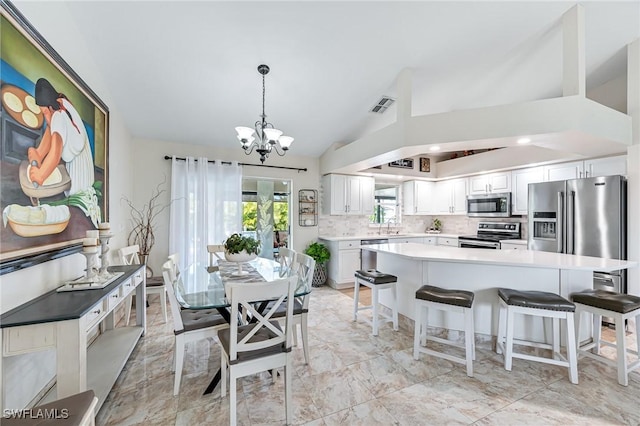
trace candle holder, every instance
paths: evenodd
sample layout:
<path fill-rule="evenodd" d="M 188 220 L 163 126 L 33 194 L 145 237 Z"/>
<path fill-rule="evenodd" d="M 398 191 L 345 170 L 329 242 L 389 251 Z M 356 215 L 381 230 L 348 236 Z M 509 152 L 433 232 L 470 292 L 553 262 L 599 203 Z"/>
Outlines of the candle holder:
<path fill-rule="evenodd" d="M 101 262 L 101 266 L 99 270 L 99 275 L 105 278 L 109 278 L 112 274 L 107 271 L 107 269 L 109 266 L 109 260 L 108 253 L 110 249 L 108 245 L 109 241 L 113 236 L 113 234 L 100 232 L 99 237 L 101 248 L 101 252 L 100 256 Z"/>
<path fill-rule="evenodd" d="M 86 269 L 85 280 L 88 281 L 94 281 L 96 277 L 96 270 L 95 265 L 97 257 L 97 247 L 94 247 L 94 250 L 90 250 L 85 247 L 81 253 L 81 254 L 85 256 L 87 265 Z"/>

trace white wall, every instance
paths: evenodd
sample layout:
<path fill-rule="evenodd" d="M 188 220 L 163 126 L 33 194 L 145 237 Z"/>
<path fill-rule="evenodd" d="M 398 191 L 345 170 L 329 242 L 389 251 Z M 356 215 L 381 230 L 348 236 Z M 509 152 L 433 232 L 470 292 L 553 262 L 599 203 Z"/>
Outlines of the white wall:
<path fill-rule="evenodd" d="M 203 156 L 211 160 L 235 161 L 254 164 L 259 164 L 259 156 L 255 153 L 249 156 L 245 155 L 240 147 L 236 149 L 222 149 L 208 146 L 143 139 L 135 139 L 133 145 L 134 181 L 133 199 L 142 203 L 148 200 L 152 191 L 165 177 L 167 184 L 163 187 L 167 189 L 161 202 L 166 203 L 170 202 L 171 161 L 163 159 L 165 155 L 181 157 L 189 156 L 196 157 Z M 264 162 L 268 165 L 272 165 L 301 168 L 308 168 L 307 172 L 271 168 L 244 166 L 242 176 L 288 179 L 293 181 L 292 192 L 292 235 L 290 239 L 295 250 L 302 251 L 311 242 L 315 241 L 318 235 L 318 227 L 299 227 L 298 222 L 298 190 L 303 189 L 311 189 L 320 190 L 319 163 L 317 158 L 295 156 L 295 143 L 303 143 L 297 140 L 284 158 L 273 155 Z M 167 209 L 158 218 L 158 225 L 155 233 L 156 243 L 151 252 L 148 263 L 157 275 L 168 254 L 169 209 Z"/>
<path fill-rule="evenodd" d="M 110 244 L 112 251 L 124 245 L 123 232 L 126 224 L 123 210 L 119 209 L 117 201 L 123 195 L 131 196 L 132 190 L 130 183 L 132 179 L 130 145 L 130 135 L 124 124 L 121 116 L 113 106 L 108 88 L 104 86 L 101 71 L 91 60 L 91 54 L 82 42 L 83 38 L 72 25 L 64 25 L 64 31 L 60 31 L 63 22 L 69 22 L 65 13 L 66 7 L 63 3 L 44 14 L 39 11 L 38 3 L 18 2 L 17 6 L 38 31 L 110 108 L 109 157 L 109 197 L 110 201 L 109 220 L 116 234 Z M 61 282 L 81 275 L 85 266 L 85 258 L 78 253 L 0 277 L 0 313 L 3 313 L 37 296 L 53 289 Z M 30 402 L 53 377 L 55 370 L 55 354 L 50 351 L 33 354 L 6 358 L 2 364 L 2 385 L 4 389 L 4 408 L 21 408 Z"/>

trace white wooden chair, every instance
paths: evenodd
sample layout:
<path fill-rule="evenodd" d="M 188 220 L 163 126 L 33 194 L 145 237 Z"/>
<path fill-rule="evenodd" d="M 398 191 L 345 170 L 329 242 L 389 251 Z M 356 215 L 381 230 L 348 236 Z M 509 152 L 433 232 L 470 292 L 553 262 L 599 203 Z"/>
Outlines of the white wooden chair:
<path fill-rule="evenodd" d="M 168 262 L 171 262 L 171 267 L 170 276 L 172 284 L 180 275 L 179 260 L 179 255 L 178 253 L 174 253 L 168 256 Z"/>
<path fill-rule="evenodd" d="M 280 367 L 284 367 L 286 423 L 290 424 L 292 420 L 292 374 L 291 338 L 294 292 L 299 279 L 295 276 L 271 282 L 249 283 L 230 283 L 227 288 L 227 295 L 231 302 L 231 322 L 229 330 L 219 330 L 218 335 L 221 345 L 221 395 L 226 396 L 226 380 L 228 369 L 230 386 L 230 425 L 236 425 L 236 382 L 238 378 L 264 371 L 273 370 Z M 282 304 L 286 306 L 285 325 L 283 329 L 277 321 L 271 320 Z M 275 303 L 263 313 L 257 312 L 254 302 L 263 301 L 275 298 Z M 256 322 L 240 326 L 238 316 L 241 306 Z"/>
<path fill-rule="evenodd" d="M 163 278 L 166 286 L 172 315 L 174 322 L 174 333 L 175 337 L 174 354 L 174 361 L 172 366 L 175 372 L 174 385 L 174 396 L 178 395 L 181 381 L 182 371 L 184 363 L 184 355 L 186 343 L 204 339 L 207 338 L 216 339 L 218 331 L 229 327 L 229 325 L 219 313 L 216 309 L 200 309 L 196 310 L 186 309 L 182 309 L 177 299 L 173 285 L 176 281 L 172 281 L 170 277 L 172 273 L 173 266 L 171 261 L 168 261 L 163 264 Z"/>
<path fill-rule="evenodd" d="M 224 245 L 207 245 L 207 250 L 209 254 L 209 266 L 213 266 L 216 261 L 216 257 L 219 260 L 224 260 L 224 257 L 219 254 L 225 251 Z"/>
<path fill-rule="evenodd" d="M 279 252 L 278 261 L 280 265 L 280 277 L 283 277 L 291 275 L 292 269 L 295 265 L 297 252 L 295 250 L 284 247 L 280 247 Z"/>
<path fill-rule="evenodd" d="M 166 293 L 166 289 L 163 281 L 151 280 L 145 280 L 146 286 L 146 291 L 147 295 L 152 294 L 156 294 L 160 295 L 160 301 L 165 324 L 167 321 Z M 138 257 L 139 245 L 133 245 L 131 246 L 127 246 L 119 249 L 119 256 L 122 264 L 127 265 L 140 264 L 139 255 Z M 125 304 L 125 325 L 128 325 L 130 319 L 132 300 L 132 294 Z"/>
<path fill-rule="evenodd" d="M 294 342 L 297 346 L 297 326 L 300 325 L 305 360 L 305 364 L 309 364 L 309 355 L 308 332 L 307 328 L 310 293 L 312 288 L 313 275 L 316 262 L 312 257 L 302 253 L 298 253 L 296 257 L 297 266 L 294 268 L 299 278 L 298 287 L 304 286 L 308 289 L 309 293 L 296 299 L 294 307 L 293 327 Z"/>

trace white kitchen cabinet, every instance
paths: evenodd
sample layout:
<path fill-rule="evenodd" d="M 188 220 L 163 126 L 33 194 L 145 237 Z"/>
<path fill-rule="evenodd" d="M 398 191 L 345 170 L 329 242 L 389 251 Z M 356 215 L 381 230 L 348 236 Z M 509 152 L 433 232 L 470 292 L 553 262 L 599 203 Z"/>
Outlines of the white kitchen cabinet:
<path fill-rule="evenodd" d="M 437 237 L 437 245 L 446 246 L 458 247 L 458 238 L 454 237 L 439 237 L 441 236 Z"/>
<path fill-rule="evenodd" d="M 474 176 L 469 177 L 469 194 L 477 194 L 494 193 L 509 192 L 511 189 L 511 172 L 502 172 L 498 173 L 493 173 Z"/>
<path fill-rule="evenodd" d="M 360 240 L 351 240 L 331 241 L 320 239 L 327 246 L 331 254 L 328 264 L 328 282 L 331 287 L 339 289 L 353 287 L 355 271 L 360 269 Z"/>
<path fill-rule="evenodd" d="M 467 179 L 453 179 L 453 180 L 438 181 L 435 186 L 435 210 L 433 214 L 449 215 L 450 214 L 466 214 Z"/>
<path fill-rule="evenodd" d="M 528 184 L 533 183 L 544 182 L 544 171 L 543 167 L 534 167 L 530 168 L 517 170 L 512 171 L 512 215 L 528 215 Z"/>
<path fill-rule="evenodd" d="M 451 180 L 444 180 L 436 183 L 435 188 L 435 208 L 434 214 L 467 214 L 467 179 L 453 179 Z"/>
<path fill-rule="evenodd" d="M 372 213 L 374 204 L 374 178 L 368 177 L 331 174 L 323 177 L 323 213 L 333 215 L 363 215 Z"/>
<path fill-rule="evenodd" d="M 586 160 L 584 168 L 585 173 L 585 177 L 592 177 L 616 175 L 620 175 L 627 176 L 627 155 L 617 156 Z"/>
<path fill-rule="evenodd" d="M 415 243 L 424 244 L 424 238 L 422 237 L 404 237 L 400 238 L 397 238 L 389 239 L 389 243 Z"/>
<path fill-rule="evenodd" d="M 525 241 L 520 241 L 516 242 L 501 242 L 501 247 L 499 247 L 503 250 L 511 249 L 520 250 L 527 250 L 527 242 Z"/>
<path fill-rule="evenodd" d="M 403 209 L 405 215 L 426 215 L 434 213 L 434 205 L 433 201 L 435 184 L 434 182 L 420 181 L 407 181 L 403 183 Z"/>
<path fill-rule="evenodd" d="M 584 161 L 574 161 L 576 162 L 563 163 L 544 166 L 544 181 L 554 181 L 583 178 L 584 173 Z"/>
<path fill-rule="evenodd" d="M 424 237 L 424 244 L 431 245 L 437 245 L 437 237 L 435 236 Z"/>

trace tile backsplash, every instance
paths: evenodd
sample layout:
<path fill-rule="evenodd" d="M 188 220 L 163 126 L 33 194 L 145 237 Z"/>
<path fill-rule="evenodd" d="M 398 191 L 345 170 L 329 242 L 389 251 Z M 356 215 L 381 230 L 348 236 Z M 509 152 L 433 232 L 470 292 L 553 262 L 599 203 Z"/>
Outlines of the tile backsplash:
<path fill-rule="evenodd" d="M 431 225 L 433 218 L 438 217 L 442 223 L 442 232 L 447 234 L 468 235 L 475 234 L 478 222 L 483 221 L 516 222 L 522 223 L 521 230 L 523 239 L 527 238 L 527 216 L 495 219 L 485 218 L 472 218 L 462 215 L 453 215 L 451 216 L 403 216 L 401 224 L 397 226 L 391 225 L 391 229 L 403 233 L 422 233 Z M 378 234 L 379 228 L 385 234 L 388 225 L 377 226 L 369 225 L 369 216 L 341 216 L 319 215 L 319 235 L 324 236 L 328 236 L 373 235 Z"/>

